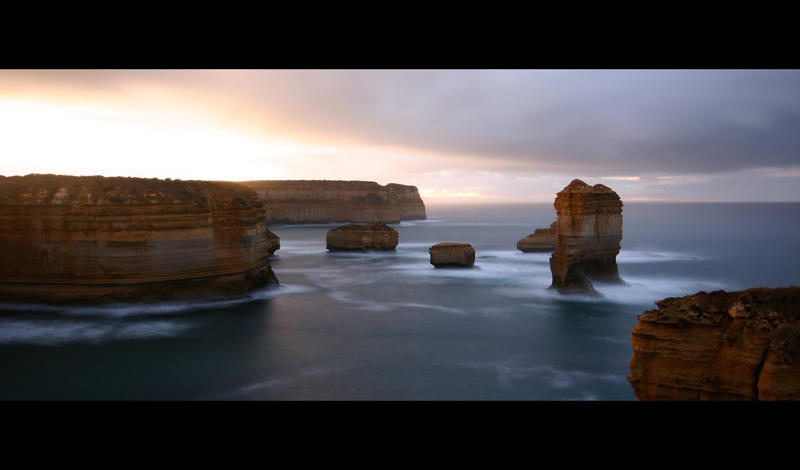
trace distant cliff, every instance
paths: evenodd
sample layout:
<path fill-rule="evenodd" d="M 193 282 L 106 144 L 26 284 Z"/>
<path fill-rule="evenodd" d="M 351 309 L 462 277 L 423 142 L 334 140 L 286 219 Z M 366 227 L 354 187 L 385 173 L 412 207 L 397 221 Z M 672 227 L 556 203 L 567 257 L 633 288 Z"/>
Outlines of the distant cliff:
<path fill-rule="evenodd" d="M 374 182 L 360 181 L 292 180 L 266 180 L 264 181 L 249 181 L 241 183 L 255 190 L 266 210 L 267 223 L 323 223 L 356 222 L 365 223 L 377 219 L 385 223 L 396 223 L 403 220 L 426 219 L 425 207 L 416 187 L 391 183 L 383 186 Z"/>
<path fill-rule="evenodd" d="M 276 247 L 275 237 L 268 238 L 263 207 L 251 189 L 231 183 L 92 176 L 28 175 L 23 177 L 0 177 L 0 300 L 67 301 L 94 302 L 206 297 L 242 292 L 277 281 L 269 263 L 270 250 Z"/>
<path fill-rule="evenodd" d="M 630 372 L 629 381 L 638 400 L 800 400 L 800 287 L 770 288 L 761 287 L 737 292 L 716 291 L 709 293 L 702 292 L 681 298 L 668 298 L 654 303 L 659 307 L 642 313 L 632 335 L 633 356 L 629 366 Z"/>

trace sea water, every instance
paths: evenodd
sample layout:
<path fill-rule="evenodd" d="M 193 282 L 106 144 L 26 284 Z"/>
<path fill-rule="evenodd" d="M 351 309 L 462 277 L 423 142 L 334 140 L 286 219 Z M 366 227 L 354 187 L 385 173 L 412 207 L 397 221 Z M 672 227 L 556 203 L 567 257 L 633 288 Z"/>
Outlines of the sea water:
<path fill-rule="evenodd" d="M 326 251 L 325 234 L 333 225 L 278 225 L 269 227 L 281 237 L 281 248 L 271 262 L 282 285 L 226 301 L 78 307 L 0 304 L 0 399 L 325 400 L 634 400 L 634 394 L 627 380 L 632 330 L 640 314 L 662 298 L 705 291 L 800 285 L 800 203 L 625 203 L 622 248 L 617 260 L 624 285 L 595 285 L 602 297 L 563 296 L 548 290 L 551 280 L 547 253 L 521 253 L 516 248 L 517 240 L 554 221 L 553 204 L 428 206 L 428 220 L 393 224 L 401 240 L 395 252 L 346 253 Z M 475 267 L 465 269 L 435 269 L 429 262 L 428 247 L 440 242 L 466 242 L 476 247 Z"/>

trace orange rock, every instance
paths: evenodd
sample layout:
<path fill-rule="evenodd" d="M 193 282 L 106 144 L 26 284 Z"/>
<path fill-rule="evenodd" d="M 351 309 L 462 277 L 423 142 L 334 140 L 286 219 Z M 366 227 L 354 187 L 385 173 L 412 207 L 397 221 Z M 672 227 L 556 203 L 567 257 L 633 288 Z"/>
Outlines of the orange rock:
<path fill-rule="evenodd" d="M 642 313 L 632 335 L 633 355 L 628 379 L 638 400 L 800 400 L 800 287 L 784 288 L 755 288 L 737 292 L 716 291 L 709 293 L 702 292 L 681 298 L 669 298 L 656 302 L 658 308 Z"/>
<path fill-rule="evenodd" d="M 595 291 L 590 281 L 621 282 L 615 257 L 619 253 L 622 234 L 622 202 L 616 192 L 601 184 L 591 186 L 576 178 L 557 195 L 554 205 L 557 213 L 556 227 L 557 233 L 557 242 L 556 249 L 550 260 L 552 279 L 551 287 L 562 293 L 591 293 Z"/>
<path fill-rule="evenodd" d="M 436 267 L 451 266 L 469 267 L 473 266 L 475 258 L 475 250 L 470 244 L 458 243 L 439 243 L 429 248 L 430 259 L 430 263 Z"/>
<path fill-rule="evenodd" d="M 378 221 L 374 221 L 364 225 L 356 224 L 349 224 L 327 231 L 326 246 L 328 250 L 394 250 L 398 243 L 399 239 L 399 235 L 397 231 Z"/>
<path fill-rule="evenodd" d="M 553 222 L 549 228 L 537 228 L 533 233 L 518 241 L 517 246 L 518 250 L 528 253 L 529 252 L 548 252 L 552 253 L 556 249 L 557 241 L 557 233 L 556 222 Z"/>
<path fill-rule="evenodd" d="M 49 302 L 89 302 L 207 297 L 242 292 L 278 281 L 269 264 L 269 244 L 263 207 L 251 189 L 231 183 L 92 176 L 29 175 L 0 178 L 0 300 L 27 300 Z"/>
<path fill-rule="evenodd" d="M 265 180 L 263 181 L 250 181 L 241 183 L 255 190 L 265 207 L 267 214 L 267 223 L 320 223 L 353 222 L 365 223 L 376 219 L 388 223 L 396 223 L 403 220 L 426 219 L 425 207 L 416 187 L 392 183 L 383 186 L 373 182 L 361 181 Z"/>

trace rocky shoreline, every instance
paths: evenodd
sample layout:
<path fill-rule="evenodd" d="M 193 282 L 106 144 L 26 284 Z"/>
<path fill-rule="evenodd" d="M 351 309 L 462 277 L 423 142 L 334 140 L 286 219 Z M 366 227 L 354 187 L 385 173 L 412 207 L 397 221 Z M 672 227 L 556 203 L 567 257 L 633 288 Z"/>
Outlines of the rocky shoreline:
<path fill-rule="evenodd" d="M 63 303 L 67 302 L 154 301 L 167 299 L 200 298 L 242 293 L 279 282 L 269 263 L 269 256 L 279 245 L 278 238 L 266 228 L 264 209 L 254 191 L 234 183 L 92 176 L 29 175 L 0 178 L 0 299 Z"/>
<path fill-rule="evenodd" d="M 630 373 L 628 378 L 638 400 L 800 400 L 800 286 L 782 288 L 755 288 L 734 292 L 701 292 L 681 298 L 668 298 L 655 302 L 658 308 L 647 311 L 638 316 L 638 323 L 632 333 L 633 356 L 629 365 Z"/>

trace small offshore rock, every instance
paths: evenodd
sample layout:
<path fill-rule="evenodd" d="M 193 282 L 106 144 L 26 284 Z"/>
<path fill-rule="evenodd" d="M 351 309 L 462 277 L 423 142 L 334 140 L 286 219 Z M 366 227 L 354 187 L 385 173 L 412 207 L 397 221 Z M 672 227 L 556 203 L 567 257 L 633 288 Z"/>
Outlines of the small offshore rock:
<path fill-rule="evenodd" d="M 475 251 L 471 244 L 457 243 L 439 243 L 429 248 L 430 259 L 430 263 L 436 267 L 451 266 L 469 267 L 474 265 L 475 255 Z"/>
<path fill-rule="evenodd" d="M 349 224 L 329 230 L 326 239 L 326 246 L 328 250 L 395 250 L 399 240 L 399 235 L 397 231 L 377 220 L 366 224 Z"/>

